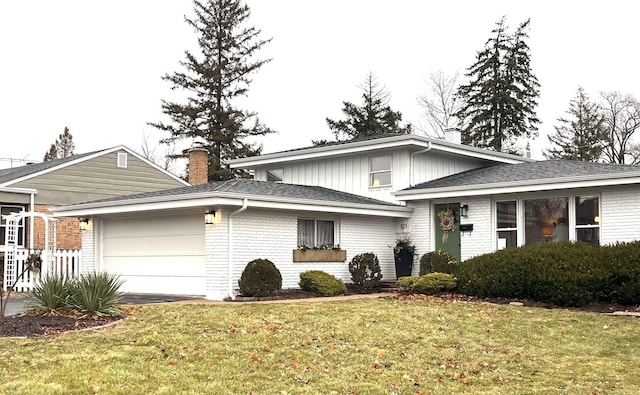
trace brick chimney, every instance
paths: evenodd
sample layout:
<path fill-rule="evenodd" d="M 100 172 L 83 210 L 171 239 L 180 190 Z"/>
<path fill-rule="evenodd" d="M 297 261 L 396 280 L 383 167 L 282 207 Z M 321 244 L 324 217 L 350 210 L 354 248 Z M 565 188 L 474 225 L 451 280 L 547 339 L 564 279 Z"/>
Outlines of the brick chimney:
<path fill-rule="evenodd" d="M 189 172 L 188 177 L 188 181 L 191 185 L 208 184 L 208 152 L 205 148 L 197 147 L 196 148 L 192 148 L 188 151 L 189 155 L 188 170 Z"/>

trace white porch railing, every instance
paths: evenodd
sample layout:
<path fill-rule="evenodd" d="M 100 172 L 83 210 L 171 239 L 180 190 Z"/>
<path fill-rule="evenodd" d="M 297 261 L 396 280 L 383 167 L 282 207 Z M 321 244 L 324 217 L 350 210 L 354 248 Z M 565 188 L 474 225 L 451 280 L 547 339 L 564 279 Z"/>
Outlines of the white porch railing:
<path fill-rule="evenodd" d="M 82 254 L 82 250 L 57 250 L 52 252 L 53 256 L 49 263 L 49 267 L 43 267 L 41 271 L 42 274 L 66 275 L 72 278 L 78 278 L 80 275 L 80 265 Z M 37 274 L 32 272 L 26 272 L 22 279 L 15 284 L 14 292 L 27 292 L 32 291 Z M 27 249 L 20 248 L 16 250 L 15 261 L 15 270 L 16 276 L 22 272 L 25 262 L 30 254 L 35 251 Z M 43 258 L 43 266 L 48 264 Z M 40 252 L 38 249 L 34 252 Z M 9 287 L 11 284 L 7 284 Z"/>

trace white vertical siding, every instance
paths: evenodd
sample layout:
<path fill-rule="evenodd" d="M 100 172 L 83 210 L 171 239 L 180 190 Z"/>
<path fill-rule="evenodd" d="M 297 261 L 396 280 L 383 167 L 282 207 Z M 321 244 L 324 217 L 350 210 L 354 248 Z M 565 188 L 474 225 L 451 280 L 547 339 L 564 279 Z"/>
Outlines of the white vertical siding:
<path fill-rule="evenodd" d="M 634 185 L 632 186 L 603 190 L 601 194 L 601 244 L 612 244 L 616 242 L 628 242 L 636 240 L 640 240 L 640 204 L 638 204 L 640 199 L 640 186 Z"/>

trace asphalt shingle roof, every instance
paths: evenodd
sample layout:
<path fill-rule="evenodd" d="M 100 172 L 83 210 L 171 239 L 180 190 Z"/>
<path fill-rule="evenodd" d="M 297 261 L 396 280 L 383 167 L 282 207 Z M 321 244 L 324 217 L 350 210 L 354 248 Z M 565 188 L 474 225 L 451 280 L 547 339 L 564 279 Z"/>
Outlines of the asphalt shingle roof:
<path fill-rule="evenodd" d="M 518 182 L 587 176 L 608 175 L 625 173 L 640 172 L 640 166 L 623 165 L 563 160 L 547 160 L 515 164 L 505 164 L 475 169 L 419 184 L 404 190 L 428 189 L 466 186 Z"/>
<path fill-rule="evenodd" d="M 39 163 L 35 163 L 17 167 L 14 168 L 0 169 L 0 185 L 9 182 L 46 170 L 93 154 L 101 151 L 95 151 L 87 153 L 72 155 L 67 157 Z"/>
<path fill-rule="evenodd" d="M 143 200 L 156 198 L 161 201 L 163 197 L 168 200 L 178 197 L 183 197 L 187 199 L 191 197 L 199 197 L 203 194 L 209 194 L 213 196 L 217 193 L 221 193 L 245 196 L 299 199 L 366 205 L 382 205 L 394 207 L 399 207 L 399 205 L 375 199 L 317 186 L 307 186 L 264 181 L 260 181 L 244 179 L 233 179 L 225 181 L 213 182 L 205 184 L 169 189 L 111 198 L 82 203 L 81 204 L 112 202 L 117 202 L 121 203 L 129 201 Z"/>

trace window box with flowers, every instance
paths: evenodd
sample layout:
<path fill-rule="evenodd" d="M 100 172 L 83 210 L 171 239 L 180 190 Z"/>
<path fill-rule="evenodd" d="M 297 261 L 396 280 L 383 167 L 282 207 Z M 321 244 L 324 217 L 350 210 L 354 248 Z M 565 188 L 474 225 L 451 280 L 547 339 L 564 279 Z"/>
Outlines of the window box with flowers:
<path fill-rule="evenodd" d="M 309 247 L 304 245 L 293 251 L 293 262 L 346 262 L 346 250 L 342 250 L 339 246 L 331 246 Z"/>

